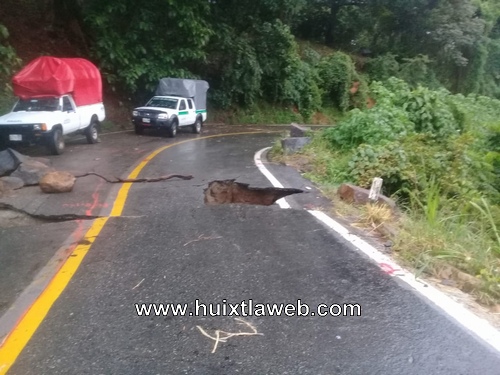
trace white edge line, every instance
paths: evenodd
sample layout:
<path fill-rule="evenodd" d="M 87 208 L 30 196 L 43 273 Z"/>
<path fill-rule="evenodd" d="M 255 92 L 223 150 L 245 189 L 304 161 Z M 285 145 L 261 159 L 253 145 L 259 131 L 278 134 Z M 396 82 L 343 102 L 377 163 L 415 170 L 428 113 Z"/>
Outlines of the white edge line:
<path fill-rule="evenodd" d="M 359 237 L 353 234 L 346 228 L 323 212 L 314 210 L 306 210 L 312 215 L 353 245 L 372 260 L 377 263 L 383 271 L 393 277 L 397 278 L 405 283 L 418 293 L 426 298 L 465 328 L 486 342 L 497 351 L 500 352 L 500 332 L 486 320 L 479 317 L 465 307 L 431 285 L 417 279 L 416 275 L 401 267 L 389 257 L 378 250 Z M 271 148 L 269 147 L 258 151 L 255 155 L 255 162 L 260 171 L 264 174 L 275 187 L 284 187 L 269 171 L 262 163 L 261 159 L 262 153 Z M 285 202 L 288 207 L 279 206 L 285 208 L 292 208 Z"/>
<path fill-rule="evenodd" d="M 274 187 L 281 188 L 285 187 L 269 172 L 269 171 L 264 165 L 262 161 L 262 154 L 272 147 L 268 147 L 263 149 L 262 149 L 257 152 L 254 157 L 254 161 L 257 167 L 260 171 L 271 183 Z M 291 207 L 284 197 L 275 202 L 283 209 L 290 209 Z"/>

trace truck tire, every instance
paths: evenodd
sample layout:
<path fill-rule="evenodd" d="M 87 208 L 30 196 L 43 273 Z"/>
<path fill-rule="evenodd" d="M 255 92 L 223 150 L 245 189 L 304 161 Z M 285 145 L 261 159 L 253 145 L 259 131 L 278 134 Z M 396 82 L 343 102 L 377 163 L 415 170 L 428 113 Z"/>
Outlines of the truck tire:
<path fill-rule="evenodd" d="M 192 126 L 192 132 L 196 134 L 200 134 L 201 133 L 202 123 L 202 119 L 199 117 L 197 117 L 195 122 Z"/>
<path fill-rule="evenodd" d="M 85 129 L 85 135 L 88 143 L 91 144 L 95 144 L 100 142 L 99 138 L 98 129 L 96 121 L 92 121 L 90 125 Z"/>
<path fill-rule="evenodd" d="M 57 128 L 52 131 L 52 132 L 49 139 L 48 140 L 48 147 L 50 152 L 54 155 L 61 155 L 64 151 L 65 147 L 65 143 L 61 128 Z"/>
<path fill-rule="evenodd" d="M 134 125 L 135 134 L 140 135 L 142 135 L 144 132 L 144 128 L 140 125 Z"/>
<path fill-rule="evenodd" d="M 178 124 L 177 120 L 175 120 L 171 123 L 173 124 L 167 129 L 167 133 L 168 137 L 173 138 L 175 138 L 178 130 Z"/>

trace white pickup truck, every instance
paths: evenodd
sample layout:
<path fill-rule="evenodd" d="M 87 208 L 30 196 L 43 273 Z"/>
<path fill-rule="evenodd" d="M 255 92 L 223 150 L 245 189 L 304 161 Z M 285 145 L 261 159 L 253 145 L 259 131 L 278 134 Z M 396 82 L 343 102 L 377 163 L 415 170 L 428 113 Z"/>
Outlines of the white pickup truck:
<path fill-rule="evenodd" d="M 99 141 L 98 132 L 100 128 L 100 124 L 105 118 L 105 111 L 102 98 L 102 82 L 100 73 L 97 67 L 89 61 L 81 58 L 62 58 L 43 56 L 32 61 L 13 77 L 12 82 L 14 94 L 19 98 L 10 113 L 0 117 L 0 144 L 43 143 L 47 145 L 51 153 L 58 155 L 63 153 L 65 146 L 64 136 L 73 133 L 85 133 L 88 143 L 95 143 Z"/>
<path fill-rule="evenodd" d="M 80 133 L 85 134 L 88 143 L 94 144 L 99 141 L 98 133 L 101 121 L 105 120 L 105 110 L 102 103 L 80 106 L 76 105 L 71 95 L 64 95 L 60 97 L 45 98 L 19 99 L 10 113 L 0 117 L 0 142 L 5 144 L 34 143 L 42 143 L 48 146 L 51 153 L 58 155 L 62 153 L 65 147 L 64 136 L 69 134 Z"/>
<path fill-rule="evenodd" d="M 203 125 L 207 118 L 206 101 L 206 94 L 209 87 L 207 81 L 171 78 L 162 78 L 156 90 L 156 95 L 152 98 L 143 106 L 134 109 L 132 113 L 132 120 L 136 134 L 143 134 L 144 129 L 157 129 L 162 130 L 170 137 L 175 137 L 179 128 L 190 128 L 194 133 L 199 134 Z"/>

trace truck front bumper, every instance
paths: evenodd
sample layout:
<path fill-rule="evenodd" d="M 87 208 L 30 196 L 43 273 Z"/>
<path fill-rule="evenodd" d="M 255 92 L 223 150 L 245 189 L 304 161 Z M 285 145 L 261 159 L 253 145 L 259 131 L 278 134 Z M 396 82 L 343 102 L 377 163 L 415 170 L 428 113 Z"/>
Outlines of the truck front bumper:
<path fill-rule="evenodd" d="M 46 132 L 39 130 L 34 129 L 33 125 L 4 125 L 0 124 L 0 143 L 7 144 L 22 144 L 43 143 L 50 134 L 50 132 Z"/>
<path fill-rule="evenodd" d="M 132 123 L 136 126 L 142 127 L 145 129 L 151 128 L 152 129 L 167 129 L 171 127 L 172 123 L 172 119 L 165 119 L 149 118 L 149 122 L 144 122 L 145 118 L 141 117 L 133 117 L 132 119 Z"/>

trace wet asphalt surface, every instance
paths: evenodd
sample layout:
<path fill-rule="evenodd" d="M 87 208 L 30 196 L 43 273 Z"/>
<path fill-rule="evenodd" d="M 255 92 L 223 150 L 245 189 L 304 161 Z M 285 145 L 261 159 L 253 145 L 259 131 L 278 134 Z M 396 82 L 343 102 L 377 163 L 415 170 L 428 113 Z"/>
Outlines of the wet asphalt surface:
<path fill-rule="evenodd" d="M 162 152 L 145 167 L 140 176 L 147 177 L 173 173 L 194 175 L 194 180 L 138 184 L 131 188 L 122 217 L 110 218 L 78 270 L 8 374 L 361 374 L 500 374 L 500 357 L 421 298 L 395 281 L 303 210 L 323 204 L 314 192 L 289 199 L 293 210 L 282 210 L 276 205 L 269 207 L 240 205 L 204 206 L 203 190 L 210 180 L 231 179 L 262 187 L 271 185 L 255 166 L 253 159 L 255 151 L 273 144 L 274 135 L 247 135 L 200 140 L 175 146 Z M 295 303 L 299 299 L 314 309 L 320 303 L 332 304 L 353 303 L 361 305 L 362 315 L 354 317 L 284 317 L 254 316 L 243 318 L 264 335 L 235 337 L 219 345 L 215 353 L 211 353 L 214 343 L 195 327 L 200 326 L 212 334 L 217 329 L 233 332 L 243 328 L 230 316 L 144 317 L 137 314 L 133 303 L 193 303 L 197 299 L 204 303 L 238 302 L 251 299 L 256 303 Z M 127 146 L 128 151 L 117 152 L 116 161 L 105 159 L 111 170 L 121 169 L 122 174 L 140 157 L 127 154 L 135 147 Z M 283 167 L 269 165 L 285 186 L 303 188 L 309 184 L 291 171 L 288 175 Z M 165 140 L 138 136 L 138 142 L 150 142 L 151 149 L 165 144 Z M 90 192 L 95 185 L 90 184 L 83 190 Z M 186 133 L 181 139 L 196 138 Z M 111 191 L 102 190 L 102 197 Z"/>

